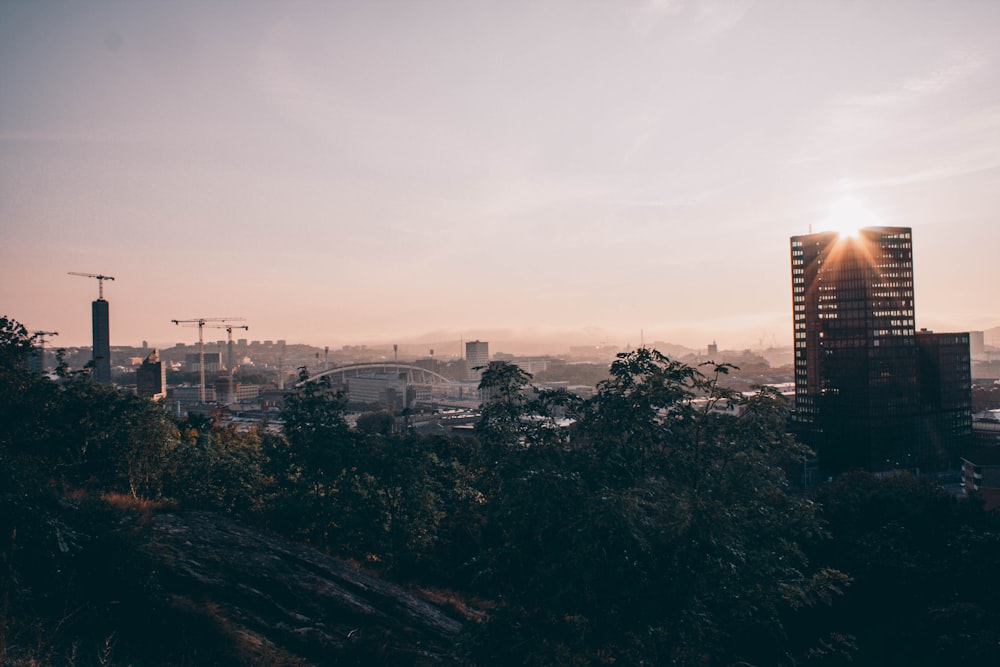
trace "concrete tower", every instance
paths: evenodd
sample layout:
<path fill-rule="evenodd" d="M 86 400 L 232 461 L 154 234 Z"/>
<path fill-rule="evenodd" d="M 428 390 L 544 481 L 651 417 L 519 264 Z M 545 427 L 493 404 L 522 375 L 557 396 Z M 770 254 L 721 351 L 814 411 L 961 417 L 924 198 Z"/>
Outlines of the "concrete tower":
<path fill-rule="evenodd" d="M 109 317 L 109 302 L 100 298 L 92 302 L 92 326 L 93 338 L 92 357 L 94 364 L 92 375 L 93 381 L 103 385 L 111 385 L 111 363 Z"/>

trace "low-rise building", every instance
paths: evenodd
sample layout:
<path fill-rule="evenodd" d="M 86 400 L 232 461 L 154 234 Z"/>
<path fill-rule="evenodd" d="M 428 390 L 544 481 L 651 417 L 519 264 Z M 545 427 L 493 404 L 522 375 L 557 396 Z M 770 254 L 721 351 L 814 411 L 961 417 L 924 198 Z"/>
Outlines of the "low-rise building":
<path fill-rule="evenodd" d="M 178 386 L 168 388 L 167 393 L 167 398 L 171 403 L 178 402 L 185 404 L 196 404 L 200 402 L 200 386 Z M 215 388 L 211 386 L 205 386 L 205 403 L 212 403 L 216 401 L 216 395 Z"/>
<path fill-rule="evenodd" d="M 976 495 L 984 501 L 986 510 L 990 510 L 1000 507 L 1000 447 L 985 447 L 973 451 L 962 457 L 963 471 L 963 490 L 966 495 Z"/>
<path fill-rule="evenodd" d="M 217 372 L 222 371 L 221 352 L 204 352 L 205 372 Z M 201 355 L 198 353 L 187 353 L 185 357 L 186 367 L 191 371 L 199 371 Z"/>
<path fill-rule="evenodd" d="M 381 373 L 364 376 L 347 378 L 348 394 L 349 398 L 352 403 L 375 405 L 400 409 L 407 407 L 407 387 L 405 377 L 392 373 Z"/>
<path fill-rule="evenodd" d="M 972 427 L 973 439 L 977 445 L 988 446 L 1000 446 L 1000 409 L 981 411 L 974 414 L 972 420 Z"/>

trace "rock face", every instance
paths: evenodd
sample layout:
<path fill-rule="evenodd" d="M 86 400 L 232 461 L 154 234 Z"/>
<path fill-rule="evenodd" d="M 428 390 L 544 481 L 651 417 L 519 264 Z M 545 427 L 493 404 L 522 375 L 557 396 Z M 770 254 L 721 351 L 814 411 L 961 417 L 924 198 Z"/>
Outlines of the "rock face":
<path fill-rule="evenodd" d="M 452 647 L 463 623 L 454 616 L 390 583 L 374 577 L 349 564 L 274 536 L 252 530 L 218 515 L 201 512 L 159 514 L 151 519 L 152 536 L 148 549 L 158 570 L 155 575 L 164 594 L 210 605 L 216 615 L 249 651 L 294 656 L 297 664 L 358 664 L 427 665 L 453 664 Z"/>

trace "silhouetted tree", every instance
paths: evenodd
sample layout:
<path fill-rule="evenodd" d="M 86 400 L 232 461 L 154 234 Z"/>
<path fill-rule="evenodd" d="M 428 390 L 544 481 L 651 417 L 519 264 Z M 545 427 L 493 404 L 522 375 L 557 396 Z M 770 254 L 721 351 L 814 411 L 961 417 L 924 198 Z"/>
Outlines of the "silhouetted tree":
<path fill-rule="evenodd" d="M 512 437 L 503 471 L 487 499 L 488 515 L 476 586 L 503 601 L 473 643 L 475 659 L 491 664 L 660 664 L 721 664 L 740 659 L 779 663 L 787 646 L 783 622 L 784 614 L 835 594 L 845 579 L 835 571 L 810 568 L 800 544 L 823 532 L 812 503 L 788 494 L 781 465 L 806 453 L 784 434 L 784 411 L 779 396 L 764 390 L 749 399 L 720 388 L 717 377 L 726 367 L 715 367 L 712 377 L 646 349 L 620 356 L 595 398 L 582 405 L 568 440 L 538 447 L 517 447 Z M 513 400 L 499 422 L 510 428 L 530 429 L 535 422 L 512 408 L 528 404 Z"/>
<path fill-rule="evenodd" d="M 169 495 L 188 506 L 237 514 L 244 518 L 250 518 L 260 511 L 269 490 L 263 471 L 264 461 L 262 435 L 256 430 L 241 434 L 232 424 L 222 428 L 207 420 L 198 428 L 187 427 L 176 450 L 171 479 L 167 491 Z"/>
<path fill-rule="evenodd" d="M 384 411 L 362 413 L 358 418 L 356 424 L 356 429 L 360 432 L 367 435 L 389 435 L 393 429 L 394 421 L 392 415 Z"/>
<path fill-rule="evenodd" d="M 854 582 L 830 610 L 813 621 L 850 636 L 857 649 L 848 659 L 830 664 L 884 665 L 1000 664 L 1000 570 L 1000 515 L 983 512 L 980 503 L 957 501 L 933 480 L 903 473 L 880 478 L 867 473 L 850 473 L 821 488 L 816 497 L 833 539 L 813 548 L 813 560 L 849 573 Z"/>

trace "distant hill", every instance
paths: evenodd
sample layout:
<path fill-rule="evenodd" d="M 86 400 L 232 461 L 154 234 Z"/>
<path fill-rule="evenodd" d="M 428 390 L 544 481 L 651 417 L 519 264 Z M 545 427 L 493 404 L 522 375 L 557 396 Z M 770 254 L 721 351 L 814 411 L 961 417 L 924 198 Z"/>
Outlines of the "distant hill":
<path fill-rule="evenodd" d="M 986 345 L 996 348 L 1000 348 L 1000 326 L 996 327 L 993 327 L 984 331 L 984 338 Z"/>

